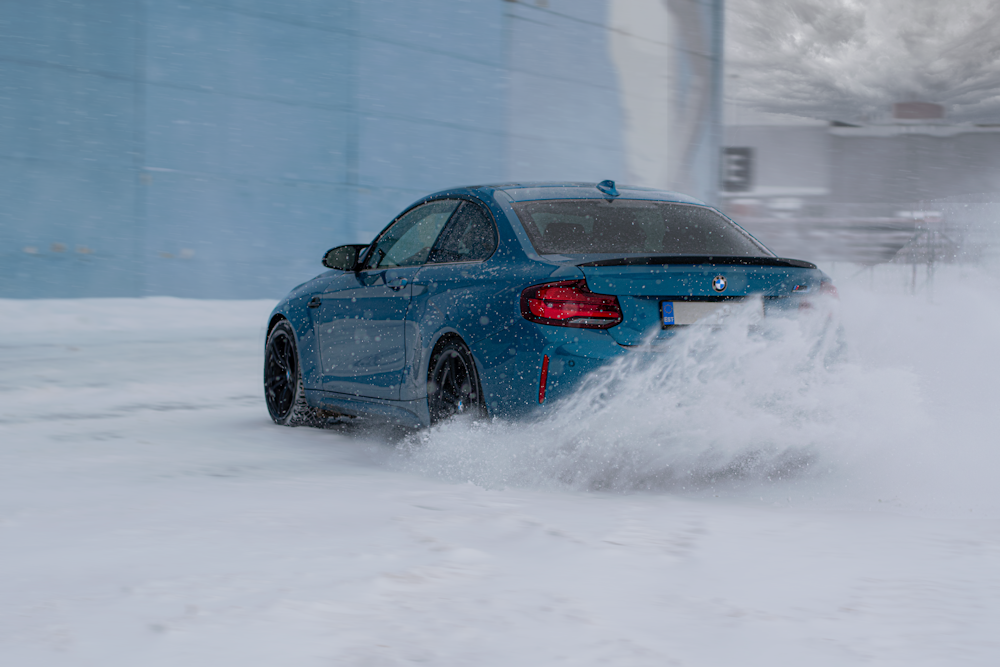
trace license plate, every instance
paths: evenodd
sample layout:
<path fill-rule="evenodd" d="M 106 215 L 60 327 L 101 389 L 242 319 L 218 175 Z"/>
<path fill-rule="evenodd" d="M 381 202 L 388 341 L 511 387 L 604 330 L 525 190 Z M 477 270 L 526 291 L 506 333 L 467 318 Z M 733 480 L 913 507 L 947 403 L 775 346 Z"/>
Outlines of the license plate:
<path fill-rule="evenodd" d="M 724 306 L 724 302 L 664 301 L 661 304 L 661 318 L 663 327 L 679 325 L 689 325 L 709 316 Z"/>

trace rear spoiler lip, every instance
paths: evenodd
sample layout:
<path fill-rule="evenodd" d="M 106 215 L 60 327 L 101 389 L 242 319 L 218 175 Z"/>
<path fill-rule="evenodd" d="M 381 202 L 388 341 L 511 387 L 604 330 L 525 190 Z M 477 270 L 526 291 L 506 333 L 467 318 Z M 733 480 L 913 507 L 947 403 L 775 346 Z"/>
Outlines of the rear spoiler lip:
<path fill-rule="evenodd" d="M 816 265 L 806 261 L 794 259 L 774 257 L 703 256 L 687 255 L 650 255 L 648 256 L 633 256 L 583 262 L 575 265 L 581 267 L 648 265 L 700 265 L 723 266 L 772 266 L 794 268 L 817 269 Z"/>

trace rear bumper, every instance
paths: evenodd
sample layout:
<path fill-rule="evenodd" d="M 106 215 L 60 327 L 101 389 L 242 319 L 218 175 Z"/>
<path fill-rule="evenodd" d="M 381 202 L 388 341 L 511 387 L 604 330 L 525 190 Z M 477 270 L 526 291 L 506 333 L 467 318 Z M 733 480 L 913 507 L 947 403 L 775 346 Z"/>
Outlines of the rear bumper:
<path fill-rule="evenodd" d="M 607 330 L 581 329 L 537 324 L 523 319 L 514 338 L 507 334 L 481 341 L 473 351 L 479 369 L 483 390 L 490 413 L 502 417 L 521 417 L 568 394 L 590 373 L 600 368 L 616 357 L 627 352 L 629 348 L 619 345 Z M 544 359 L 548 358 L 544 403 L 539 401 L 539 397 Z"/>
<path fill-rule="evenodd" d="M 660 327 L 658 309 L 650 327 L 629 327 L 626 322 L 608 330 L 580 329 L 539 324 L 524 320 L 512 345 L 510 336 L 485 341 L 474 350 L 488 407 L 491 414 L 506 417 L 519 417 L 559 400 L 577 390 L 586 377 L 622 355 L 646 352 L 668 347 L 671 340 L 686 327 Z M 764 297 L 763 312 L 765 316 L 797 311 L 804 300 L 797 297 Z M 539 400 L 546 357 L 548 362 L 545 374 L 544 400 Z M 659 308 L 659 302 L 651 299 L 652 307 Z M 734 306 L 740 301 L 733 299 Z"/>

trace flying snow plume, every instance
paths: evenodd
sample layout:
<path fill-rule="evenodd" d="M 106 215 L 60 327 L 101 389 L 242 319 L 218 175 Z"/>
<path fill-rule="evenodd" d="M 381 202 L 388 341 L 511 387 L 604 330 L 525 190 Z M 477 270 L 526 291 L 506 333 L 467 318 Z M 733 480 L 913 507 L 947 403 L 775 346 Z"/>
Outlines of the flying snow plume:
<path fill-rule="evenodd" d="M 874 120 L 886 114 L 894 102 L 923 101 L 944 105 L 947 119 L 958 122 L 1000 123 L 1000 4 L 993 0 L 876 0 L 869 2 L 861 0 L 730 0 L 727 4 L 727 93 L 734 101 L 765 111 L 843 121 Z"/>
<path fill-rule="evenodd" d="M 851 362 L 830 308 L 818 308 L 795 317 L 760 317 L 760 301 L 734 306 L 716 318 L 689 328 L 666 344 L 625 355 L 588 377 L 573 395 L 552 405 L 544 416 L 524 423 L 448 423 L 411 437 L 400 450 L 401 464 L 424 473 L 494 488 L 510 486 L 548 486 L 607 491 L 676 490 L 754 484 L 827 473 L 835 467 L 848 465 L 876 442 L 883 451 L 887 443 L 908 438 L 907 425 L 916 429 L 921 422 L 915 377 L 906 372 L 866 370 Z"/>

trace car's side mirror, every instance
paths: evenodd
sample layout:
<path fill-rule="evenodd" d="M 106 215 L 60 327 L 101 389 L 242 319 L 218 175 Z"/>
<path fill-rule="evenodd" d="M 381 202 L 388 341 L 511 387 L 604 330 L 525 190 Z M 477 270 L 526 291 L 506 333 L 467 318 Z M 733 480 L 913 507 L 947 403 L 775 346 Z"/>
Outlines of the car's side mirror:
<path fill-rule="evenodd" d="M 365 245 L 342 245 L 329 250 L 325 255 L 322 261 L 323 266 L 330 269 L 345 271 L 352 271 L 356 269 L 361 252 L 369 246 Z"/>

